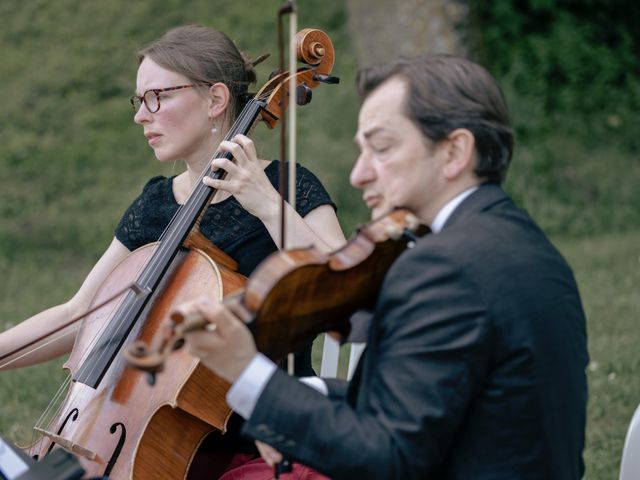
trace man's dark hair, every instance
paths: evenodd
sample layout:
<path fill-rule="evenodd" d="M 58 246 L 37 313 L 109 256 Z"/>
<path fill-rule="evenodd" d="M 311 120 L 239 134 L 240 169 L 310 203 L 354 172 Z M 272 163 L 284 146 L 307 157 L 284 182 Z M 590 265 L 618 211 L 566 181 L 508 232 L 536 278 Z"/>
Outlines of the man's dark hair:
<path fill-rule="evenodd" d="M 390 78 L 398 77 L 407 81 L 408 89 L 406 108 L 407 115 L 420 128 L 424 136 L 434 142 L 444 140 L 454 129 L 463 128 L 474 134 L 478 156 L 474 174 L 488 181 L 502 183 L 511 160 L 513 145 L 513 134 L 509 114 L 504 97 L 494 78 L 481 66 L 463 58 L 447 55 L 425 55 L 416 58 L 402 59 L 380 66 L 361 70 L 358 74 L 357 85 L 360 96 L 364 99 L 375 89 Z"/>

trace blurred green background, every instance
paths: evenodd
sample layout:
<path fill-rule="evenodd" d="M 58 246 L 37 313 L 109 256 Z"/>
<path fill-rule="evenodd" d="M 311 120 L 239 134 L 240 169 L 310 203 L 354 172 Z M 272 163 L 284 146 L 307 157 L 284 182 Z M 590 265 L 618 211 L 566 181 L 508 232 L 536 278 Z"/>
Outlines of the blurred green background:
<path fill-rule="evenodd" d="M 471 57 L 486 65 L 502 85 L 512 112 L 517 137 L 514 162 L 505 188 L 544 228 L 574 267 L 588 316 L 591 362 L 588 372 L 590 387 L 586 479 L 616 479 L 627 424 L 640 398 L 637 316 L 640 255 L 640 189 L 638 110 L 640 106 L 640 6 L 632 1 L 507 0 L 492 2 L 469 0 L 466 30 Z M 220 0 L 146 0 L 142 1 L 2 0 L 0 7 L 0 250 L 0 329 L 5 329 L 44 308 L 67 300 L 110 241 L 119 217 L 150 176 L 181 172 L 181 165 L 159 165 L 133 121 L 128 100 L 135 87 L 136 50 L 171 27 L 195 22 L 225 30 L 250 57 L 277 50 L 275 24 L 280 1 Z M 312 104 L 299 109 L 299 161 L 319 175 L 338 204 L 340 221 L 347 235 L 369 217 L 356 192 L 348 184 L 348 172 L 356 154 L 352 141 L 355 130 L 358 103 L 353 86 L 357 65 L 344 2 L 299 1 L 299 26 L 319 27 L 329 34 L 337 50 L 334 71 L 342 83 L 314 89 Z M 0 434 L 13 439 L 24 436 L 61 381 L 60 360 L 46 365 L 0 374 Z M 278 157 L 278 134 L 259 126 L 254 134 L 263 158 Z M 264 82 L 277 60 L 273 57 L 258 67 L 259 85 Z"/>

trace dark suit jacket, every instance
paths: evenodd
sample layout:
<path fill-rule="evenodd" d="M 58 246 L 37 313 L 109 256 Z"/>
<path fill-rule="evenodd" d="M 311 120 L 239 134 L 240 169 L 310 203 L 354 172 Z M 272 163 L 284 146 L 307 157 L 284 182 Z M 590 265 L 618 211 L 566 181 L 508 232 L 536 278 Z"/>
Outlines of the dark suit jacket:
<path fill-rule="evenodd" d="M 580 479 L 584 470 L 582 460 L 587 392 L 585 370 L 588 361 L 584 313 L 572 272 L 566 262 L 526 213 L 518 209 L 497 185 L 484 185 L 462 202 L 439 233 L 426 236 L 399 257 L 386 276 L 372 319 L 367 349 L 347 390 L 338 381 L 329 382 L 331 395 L 327 398 L 278 371 L 265 388 L 250 419 L 245 423 L 244 432 L 337 479 Z"/>

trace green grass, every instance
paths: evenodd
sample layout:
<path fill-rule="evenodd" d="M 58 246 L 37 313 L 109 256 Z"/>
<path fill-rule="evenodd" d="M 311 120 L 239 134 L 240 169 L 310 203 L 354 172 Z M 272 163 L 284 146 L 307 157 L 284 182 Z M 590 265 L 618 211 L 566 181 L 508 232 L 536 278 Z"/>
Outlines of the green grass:
<path fill-rule="evenodd" d="M 640 305 L 638 290 L 640 283 L 640 231 L 621 235 L 603 235 L 580 241 L 562 241 L 558 242 L 574 269 L 584 302 L 588 323 L 589 347 L 591 362 L 588 370 L 589 390 L 586 461 L 588 479 L 617 479 L 619 466 L 626 429 L 635 409 L 640 402 L 640 383 L 637 376 L 640 368 L 638 316 Z"/>

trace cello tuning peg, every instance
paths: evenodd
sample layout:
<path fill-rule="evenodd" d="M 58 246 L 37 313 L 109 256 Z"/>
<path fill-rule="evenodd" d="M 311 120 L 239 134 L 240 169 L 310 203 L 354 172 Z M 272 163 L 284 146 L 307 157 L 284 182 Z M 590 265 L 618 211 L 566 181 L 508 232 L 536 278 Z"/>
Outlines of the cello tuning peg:
<path fill-rule="evenodd" d="M 269 80 L 273 79 L 274 78 L 281 73 L 282 73 L 280 69 L 274 69 L 269 75 Z"/>
<path fill-rule="evenodd" d="M 321 74 L 314 74 L 313 78 L 314 80 L 322 83 L 331 84 L 338 84 L 340 81 L 339 77 Z"/>
<path fill-rule="evenodd" d="M 306 85 L 303 84 L 296 87 L 296 104 L 300 106 L 306 105 L 311 102 L 312 96 L 312 92 L 310 88 Z"/>

